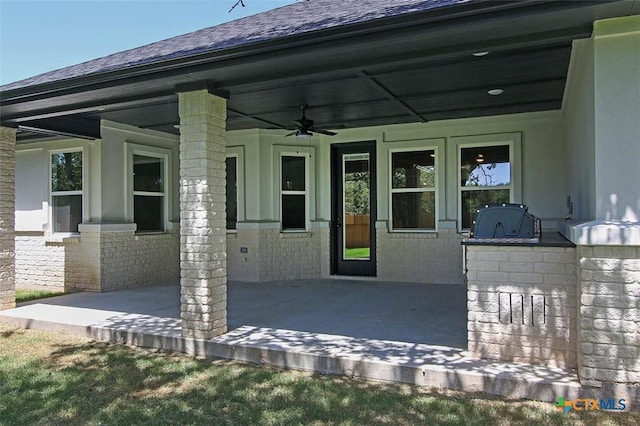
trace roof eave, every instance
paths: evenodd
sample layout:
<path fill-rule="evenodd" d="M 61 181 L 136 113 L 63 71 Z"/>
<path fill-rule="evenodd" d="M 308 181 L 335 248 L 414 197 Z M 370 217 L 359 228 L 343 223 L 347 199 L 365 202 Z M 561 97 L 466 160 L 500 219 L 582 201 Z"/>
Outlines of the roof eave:
<path fill-rule="evenodd" d="M 255 42 L 236 47 L 210 51 L 174 58 L 166 58 L 144 64 L 131 66 L 126 68 L 90 74 L 12 89 L 4 90 L 0 87 L 0 104 L 11 103 L 27 98 L 40 98 L 81 91 L 85 87 L 97 85 L 116 85 L 123 80 L 129 83 L 136 79 L 143 79 L 152 74 L 160 76 L 164 73 L 174 73 L 177 69 L 211 65 L 220 62 L 269 53 L 291 50 L 311 45 L 341 40 L 364 35 L 391 31 L 395 29 L 469 17 L 480 19 L 480 14 L 518 9 L 534 6 L 538 9 L 555 1 L 551 0 L 513 0 L 496 2 L 492 0 L 481 0 L 413 14 L 378 19 L 371 21 L 299 34 L 272 40 Z M 597 3 L 611 2 L 617 0 L 602 0 Z"/>

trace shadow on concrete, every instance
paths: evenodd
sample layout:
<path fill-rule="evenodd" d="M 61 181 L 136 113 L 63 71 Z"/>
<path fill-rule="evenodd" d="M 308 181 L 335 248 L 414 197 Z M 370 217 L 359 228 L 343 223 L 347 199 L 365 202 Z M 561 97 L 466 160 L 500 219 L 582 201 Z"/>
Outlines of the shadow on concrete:
<path fill-rule="evenodd" d="M 320 373 L 454 389 L 552 401 L 559 395 L 572 399 L 580 394 L 580 385 L 574 373 L 559 369 L 524 364 L 473 359 L 466 354 L 466 295 L 464 287 L 334 280 L 300 280 L 265 283 L 229 283 L 228 321 L 230 332 L 214 339 L 202 340 L 183 338 L 179 313 L 179 285 L 170 285 L 98 294 L 82 293 L 47 299 L 3 312 L 0 319 L 25 328 L 63 329 L 89 335 L 96 339 L 183 352 L 191 355 L 233 359 L 284 368 L 308 370 Z"/>
<path fill-rule="evenodd" d="M 228 287 L 228 329 L 232 330 L 245 325 L 266 328 L 295 330 L 371 339 L 388 340 L 466 348 L 466 290 L 464 286 L 337 280 L 293 280 L 259 283 L 229 282 Z M 163 318 L 180 318 L 180 285 L 174 284 L 100 293 L 78 293 L 25 303 L 20 306 L 39 305 L 37 311 L 43 315 L 49 305 L 53 316 L 61 318 L 64 314 L 54 306 L 78 308 L 68 315 L 72 322 L 79 317 L 94 318 L 97 322 L 117 317 L 119 323 L 123 313 Z M 102 313 L 93 313 L 89 310 L 96 310 Z"/>

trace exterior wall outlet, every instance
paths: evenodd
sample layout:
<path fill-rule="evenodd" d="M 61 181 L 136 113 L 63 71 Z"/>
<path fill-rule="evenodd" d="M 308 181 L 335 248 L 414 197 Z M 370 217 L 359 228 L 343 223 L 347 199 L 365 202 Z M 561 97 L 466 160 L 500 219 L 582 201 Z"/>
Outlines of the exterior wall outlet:
<path fill-rule="evenodd" d="M 241 247 L 240 250 L 240 252 L 245 254 L 248 253 L 248 247 Z"/>

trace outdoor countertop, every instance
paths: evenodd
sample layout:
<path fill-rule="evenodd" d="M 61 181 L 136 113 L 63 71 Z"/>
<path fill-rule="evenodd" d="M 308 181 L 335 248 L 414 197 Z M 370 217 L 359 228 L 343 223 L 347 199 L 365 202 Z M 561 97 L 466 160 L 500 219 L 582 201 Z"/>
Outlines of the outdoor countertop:
<path fill-rule="evenodd" d="M 575 247 L 575 245 L 558 232 L 542 232 L 542 233 L 539 239 L 506 238 L 497 238 L 493 239 L 487 238 L 466 238 L 462 241 L 462 245 L 500 246 L 522 246 L 555 247 Z"/>

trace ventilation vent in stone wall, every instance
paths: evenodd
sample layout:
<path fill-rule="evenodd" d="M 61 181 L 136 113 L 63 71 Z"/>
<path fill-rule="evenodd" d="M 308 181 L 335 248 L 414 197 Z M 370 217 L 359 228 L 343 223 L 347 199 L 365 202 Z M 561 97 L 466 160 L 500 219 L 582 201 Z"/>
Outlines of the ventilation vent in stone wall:
<path fill-rule="evenodd" d="M 546 320 L 546 297 L 543 295 L 529 295 L 514 293 L 507 293 L 499 292 L 499 310 L 498 314 L 500 323 L 509 324 L 531 326 L 541 326 L 545 324 Z"/>

